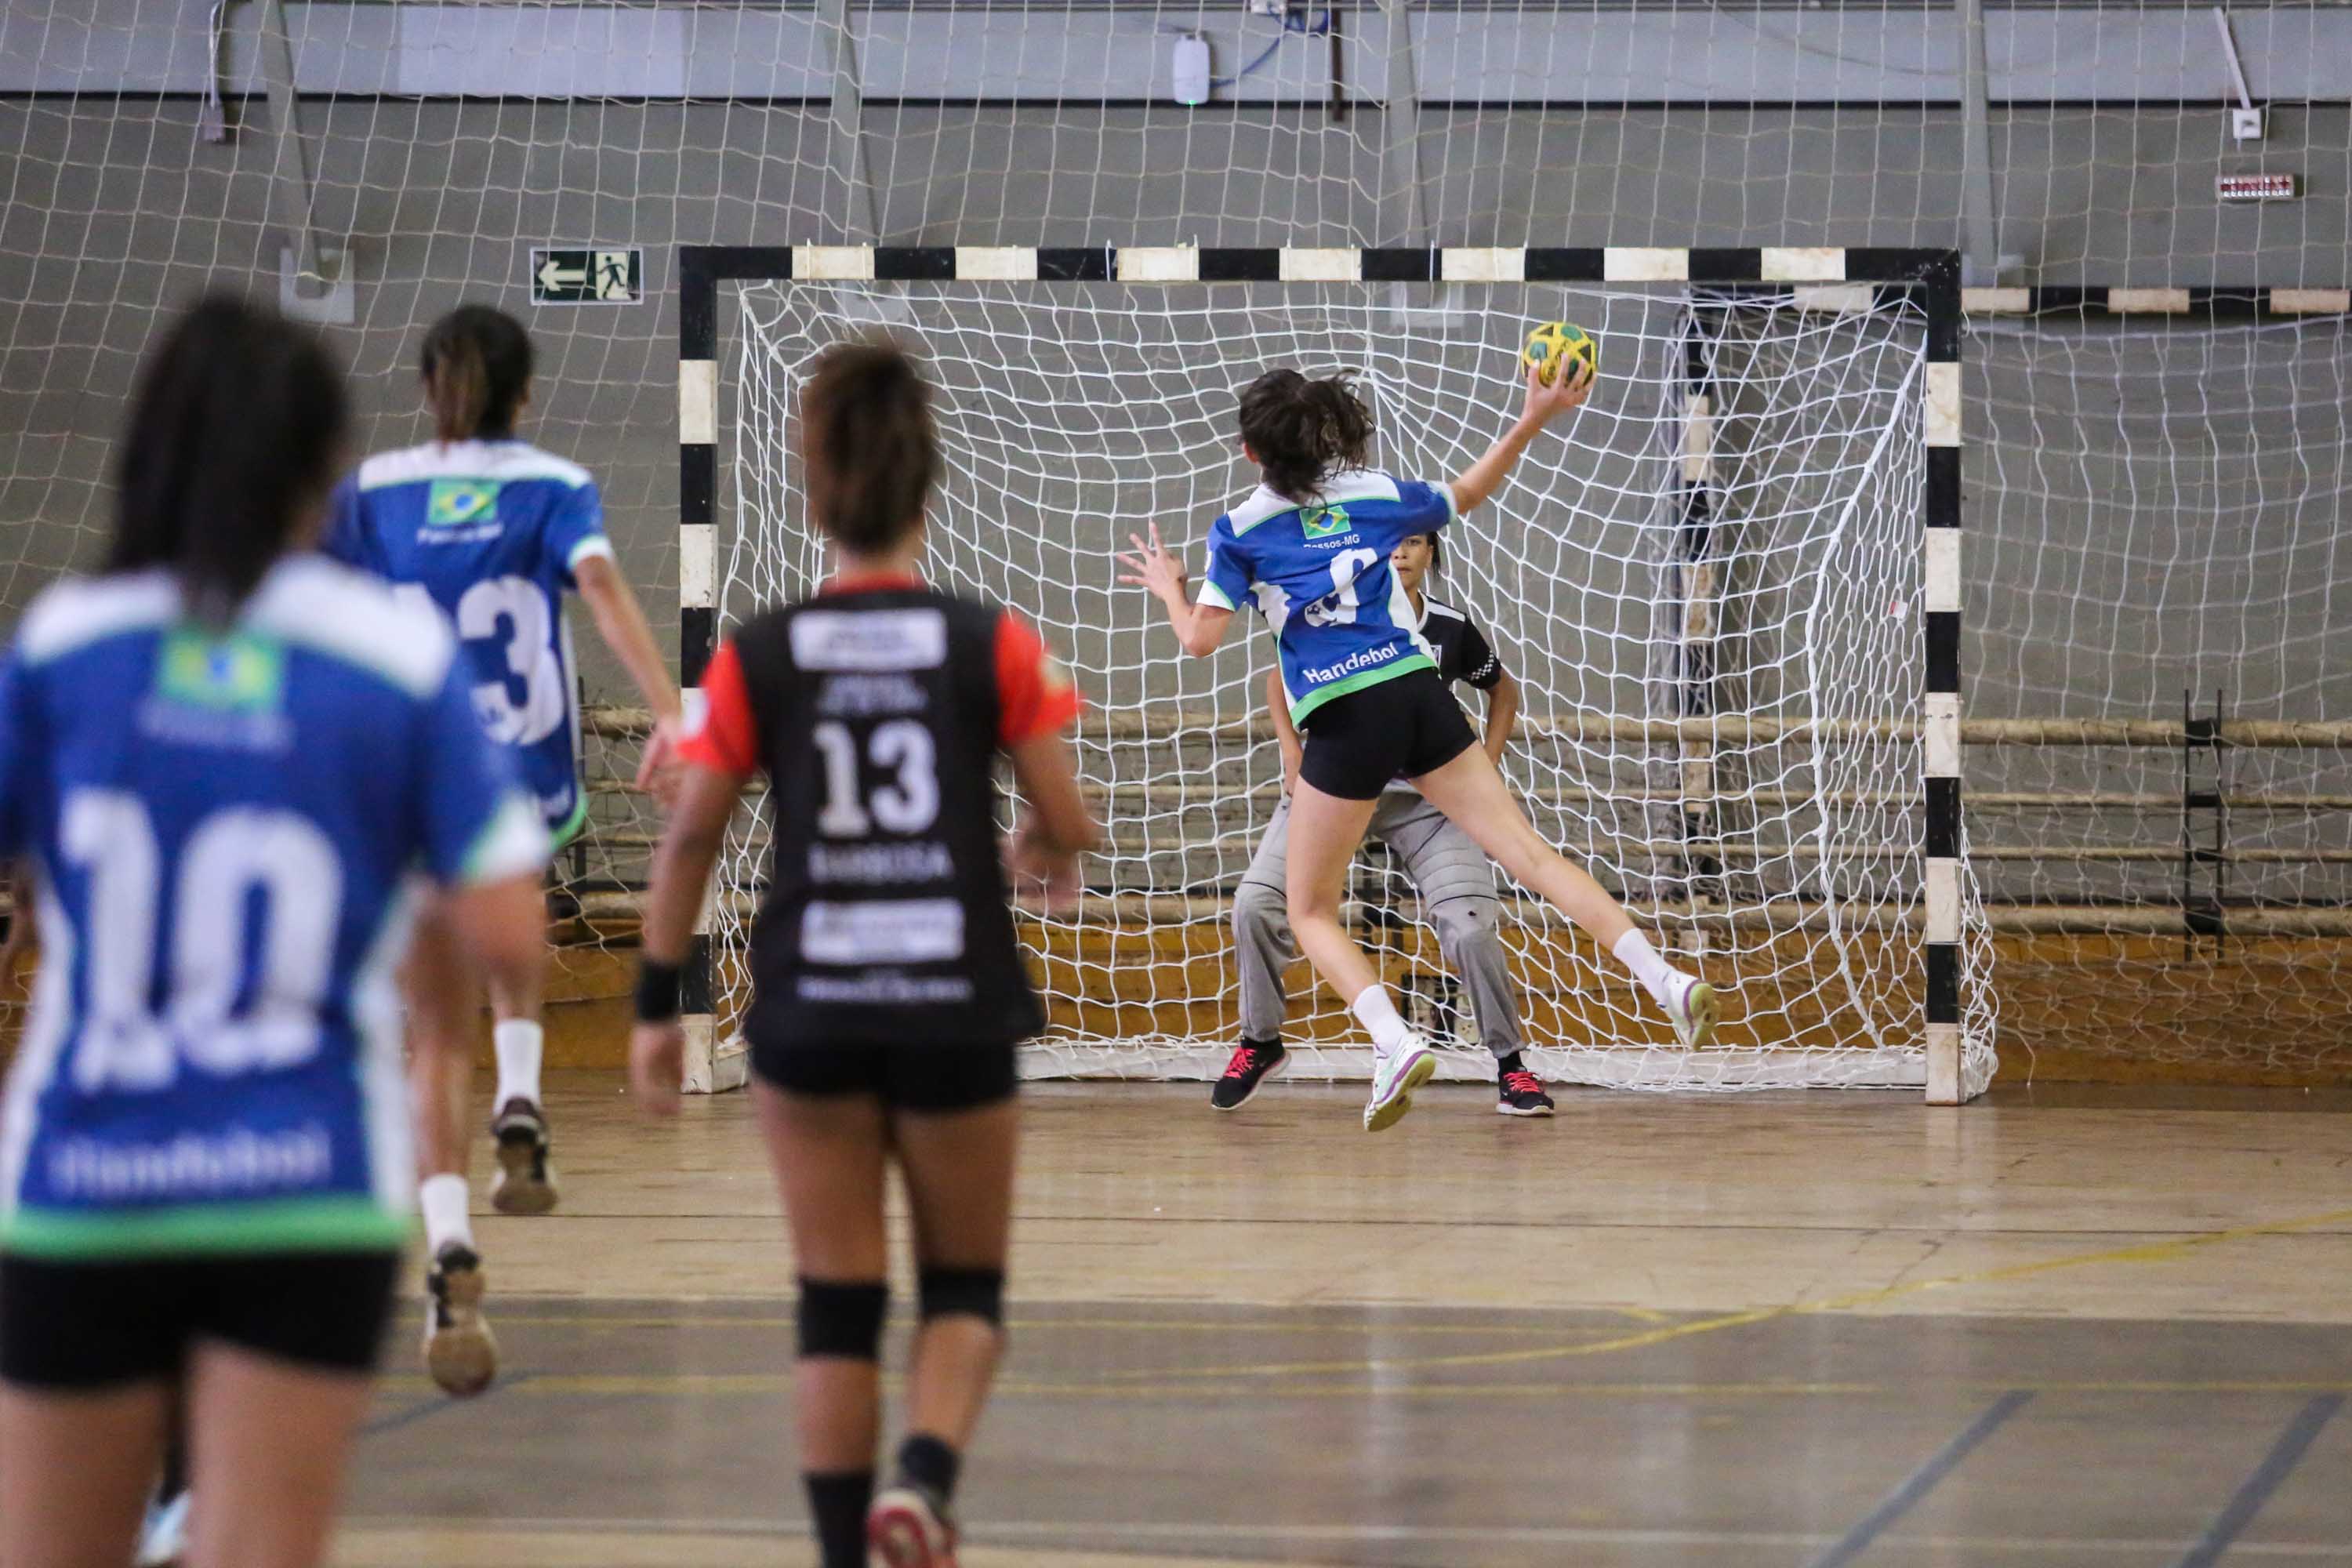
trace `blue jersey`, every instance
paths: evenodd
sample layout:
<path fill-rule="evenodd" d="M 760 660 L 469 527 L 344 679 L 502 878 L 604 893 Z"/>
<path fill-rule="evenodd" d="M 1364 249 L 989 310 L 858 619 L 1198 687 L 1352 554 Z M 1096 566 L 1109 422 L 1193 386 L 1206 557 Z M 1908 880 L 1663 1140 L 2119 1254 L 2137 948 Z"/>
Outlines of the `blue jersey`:
<path fill-rule="evenodd" d="M 33 1005 L 0 1114 L 0 1247 L 29 1255 L 97 1258 L 398 1245 L 415 1189 L 395 977 L 422 884 L 502 879 L 543 867 L 547 837 L 499 752 L 482 735 L 452 637 L 436 613 L 399 603 L 378 583 L 310 555 L 279 563 L 225 633 L 184 622 L 177 584 L 160 571 L 67 582 L 47 590 L 26 612 L 0 672 L 0 855 L 29 865 L 42 952 Z"/>
<path fill-rule="evenodd" d="M 1418 629 L 1420 619 L 1389 564 L 1390 552 L 1405 538 L 1443 529 L 1456 516 L 1451 485 L 1403 481 L 1370 470 L 1348 470 L 1333 476 L 1311 501 L 1297 502 L 1261 486 L 1240 505 L 1215 520 L 1200 602 L 1231 611 L 1252 599 L 1276 637 L 1280 671 L 1294 723 L 1335 697 L 1418 669 L 1437 668 L 1434 651 Z"/>
<path fill-rule="evenodd" d="M 517 771 L 560 842 L 573 836 L 584 819 L 586 798 L 580 781 L 575 662 L 562 607 L 578 563 L 593 555 L 612 556 L 596 487 L 585 469 L 516 440 L 435 443 L 370 458 L 338 490 L 326 549 L 331 555 L 426 595 L 456 626 L 471 671 L 476 711 L 493 740 L 514 749 Z"/>

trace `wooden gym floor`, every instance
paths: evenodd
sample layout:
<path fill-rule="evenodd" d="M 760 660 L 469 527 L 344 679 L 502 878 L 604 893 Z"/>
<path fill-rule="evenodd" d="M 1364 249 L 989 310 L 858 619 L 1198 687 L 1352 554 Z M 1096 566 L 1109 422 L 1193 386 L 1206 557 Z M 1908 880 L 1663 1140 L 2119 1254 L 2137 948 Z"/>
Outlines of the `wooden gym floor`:
<path fill-rule="evenodd" d="M 1057 1087 L 1031 1090 L 1007 1371 L 964 1487 L 971 1568 L 1148 1568 L 1282 1563 L 1438 1565 L 2200 1565 L 2218 1562 L 2352 1563 L 2352 1097 L 2260 1090 L 2010 1090 L 1956 1112 L 1887 1093 L 1662 1099 L 1570 1091 L 1553 1121 L 1504 1120 L 1475 1089 L 1433 1091 L 1391 1132 L 1361 1132 L 1359 1090 L 1276 1084 L 1237 1116 L 1211 1114 L 1201 1085 Z M 668 1126 L 638 1121 L 609 1076 L 580 1074 L 552 1091 L 565 1206 L 544 1220 L 481 1220 L 507 1372 L 482 1400 L 449 1403 L 416 1374 L 408 1313 L 353 1479 L 335 1561 L 345 1565 L 801 1565 L 809 1562 L 788 1422 L 791 1267 L 743 1095 L 698 1101 Z M 903 1296 L 889 1355 L 903 1355 Z"/>

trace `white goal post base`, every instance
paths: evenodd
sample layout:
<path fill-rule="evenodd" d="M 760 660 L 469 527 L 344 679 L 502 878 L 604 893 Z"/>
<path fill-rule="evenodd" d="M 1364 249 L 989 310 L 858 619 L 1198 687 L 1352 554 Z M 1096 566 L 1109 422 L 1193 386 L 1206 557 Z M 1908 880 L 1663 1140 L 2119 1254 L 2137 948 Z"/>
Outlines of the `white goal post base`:
<path fill-rule="evenodd" d="M 1245 721 L 1262 707 L 1262 647 L 1183 662 L 1108 565 L 1129 532 L 1158 522 L 1181 546 L 1244 484 L 1231 433 L 1233 394 L 1268 364 L 1355 371 L 1379 415 L 1381 468 L 1426 478 L 1465 467 L 1518 397 L 1517 348 L 1537 321 L 1575 320 L 1601 341 L 1603 395 L 1454 536 L 1440 589 L 1480 617 L 1518 680 L 1528 717 L 1510 773 L 1538 829 L 1638 908 L 1659 942 L 1727 992 L 1724 1037 L 1704 1052 L 1606 1043 L 1655 1038 L 1654 1011 L 1606 955 L 1552 922 L 1507 918 L 1496 928 L 1526 989 L 1525 1031 L 1532 1064 L 1553 1081 L 1632 1088 L 1894 1087 L 1955 1102 L 1982 1092 L 1993 1074 L 1990 942 L 1960 828 L 1959 268 L 1949 251 L 1823 247 L 1572 249 L 688 247 L 680 252 L 681 677 L 698 683 L 722 625 L 814 589 L 826 571 L 787 435 L 793 393 L 816 355 L 887 321 L 929 362 L 945 459 L 929 568 L 941 585 L 1000 601 L 1040 625 L 1089 696 L 1076 739 L 1082 778 L 1111 830 L 1080 908 L 1024 932 L 1057 1024 L 1024 1058 L 1030 1077 L 1201 1078 L 1221 1071 L 1238 1028 L 1225 918 L 1192 908 L 1231 900 L 1269 811 L 1273 744 Z M 746 903 L 765 879 L 765 819 L 757 808 L 722 856 L 724 885 L 690 955 L 688 1012 L 740 1012 Z M 1451 967 L 1459 931 L 1407 908 L 1396 863 L 1368 855 L 1356 895 L 1408 973 Z M 1370 1077 L 1369 1048 L 1297 1047 L 1291 1072 L 1335 1080 Z M 1441 1057 L 1444 1077 L 1490 1080 L 1493 1058 L 1474 1047 Z M 1433 1034 L 1468 1040 L 1465 998 L 1446 991 Z M 1402 308 L 1442 289 L 1449 310 L 1418 315 Z"/>

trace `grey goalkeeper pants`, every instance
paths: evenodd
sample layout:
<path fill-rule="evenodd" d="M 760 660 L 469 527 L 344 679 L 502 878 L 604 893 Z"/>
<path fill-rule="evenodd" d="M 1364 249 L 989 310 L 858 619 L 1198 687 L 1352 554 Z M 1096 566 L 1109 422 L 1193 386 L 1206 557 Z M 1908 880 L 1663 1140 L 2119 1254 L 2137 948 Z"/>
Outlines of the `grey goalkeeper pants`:
<path fill-rule="evenodd" d="M 1397 857 L 1416 889 L 1423 911 L 1437 931 L 1444 956 L 1467 993 L 1482 1041 L 1499 1059 L 1521 1048 L 1519 994 L 1497 927 L 1499 907 L 1492 865 L 1470 836 L 1416 792 L 1391 789 L 1379 797 L 1368 831 Z M 1234 900 L 1233 925 L 1240 974 L 1242 1037 L 1257 1040 L 1279 1039 L 1286 1008 L 1282 975 L 1298 953 L 1287 917 L 1286 848 L 1288 801 L 1277 807 Z"/>

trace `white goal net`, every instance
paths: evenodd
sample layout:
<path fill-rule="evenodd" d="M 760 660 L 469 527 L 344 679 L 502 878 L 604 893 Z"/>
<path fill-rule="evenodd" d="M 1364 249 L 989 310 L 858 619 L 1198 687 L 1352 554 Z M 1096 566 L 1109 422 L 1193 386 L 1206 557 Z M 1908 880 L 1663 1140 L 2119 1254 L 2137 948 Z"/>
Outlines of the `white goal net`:
<path fill-rule="evenodd" d="M 1363 286 L 837 285 L 779 282 L 745 287 L 731 325 L 718 567 L 720 628 L 822 579 L 787 424 L 793 391 L 814 353 L 881 321 L 921 349 L 938 383 L 949 473 L 933 512 L 929 570 L 941 585 L 997 599 L 1034 620 L 1075 669 L 1090 702 L 1077 734 L 1082 777 L 1110 834 L 1076 914 L 1023 926 L 1052 1019 L 1032 1070 L 1086 1075 L 1194 1076 L 1218 1068 L 1236 1032 L 1230 898 L 1278 798 L 1280 763 L 1262 698 L 1271 648 L 1252 616 L 1212 659 L 1184 659 L 1149 596 L 1118 584 L 1112 553 L 1151 521 L 1197 566 L 1208 522 L 1252 483 L 1233 433 L 1236 391 L 1268 365 L 1358 372 L 1380 423 L 1379 465 L 1409 477 L 1448 479 L 1481 453 L 1516 405 L 1518 342 L 1532 321 L 1565 318 L 1595 334 L 1604 376 L 1589 406 L 1533 452 L 1497 500 L 1458 527 L 1433 592 L 1470 610 L 1523 686 L 1524 710 L 1505 771 L 1538 826 L 1725 992 L 1727 1016 L 1717 1048 L 1689 1053 L 1617 965 L 1535 900 L 1505 885 L 1503 913 L 1536 1066 L 1566 1080 L 1664 1089 L 1918 1084 L 1924 1079 L 1923 319 L 1915 305 L 1674 289 L 1506 286 L 1452 291 Z M 1465 1076 L 1493 1072 L 1407 879 L 1368 848 L 1349 906 L 1358 932 Z M 1301 963 L 1288 975 L 1296 1071 L 1356 1077 L 1368 1061 L 1345 1014 Z M 764 817 L 753 812 L 725 858 L 716 943 L 724 1014 L 742 997 L 741 940 L 765 870 Z M 1980 1090 L 1994 1067 L 1989 943 L 1973 889 L 1964 889 L 1964 1087 Z"/>

